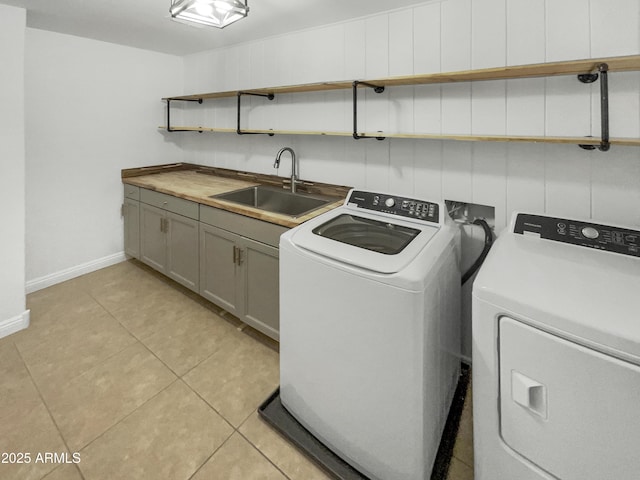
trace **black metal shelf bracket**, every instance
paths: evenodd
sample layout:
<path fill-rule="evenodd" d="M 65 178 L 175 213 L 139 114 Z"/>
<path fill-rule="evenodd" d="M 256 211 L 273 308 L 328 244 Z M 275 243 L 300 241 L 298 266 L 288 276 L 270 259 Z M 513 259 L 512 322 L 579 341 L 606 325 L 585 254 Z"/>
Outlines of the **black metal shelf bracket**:
<path fill-rule="evenodd" d="M 599 77 L 600 81 L 600 102 L 601 124 L 601 137 L 600 146 L 580 144 L 579 146 L 586 150 L 593 150 L 597 149 L 603 152 L 610 150 L 609 125 L 609 111 L 608 88 L 608 64 L 604 63 L 598 65 L 598 73 L 582 74 L 578 75 L 578 80 L 583 83 L 587 84 L 595 82 Z"/>
<path fill-rule="evenodd" d="M 191 131 L 184 129 L 175 129 L 171 127 L 170 117 L 171 105 L 171 100 L 177 101 L 192 102 L 196 102 L 199 104 L 203 104 L 203 98 L 195 99 L 184 99 L 176 98 L 172 99 L 168 98 L 166 99 L 167 105 L 167 117 L 166 128 L 168 132 Z M 201 133 L 203 131 L 198 131 Z"/>
<path fill-rule="evenodd" d="M 273 93 L 266 94 L 238 91 L 237 94 L 237 127 L 236 132 L 238 135 L 257 134 L 266 134 L 270 136 L 274 136 L 274 133 L 253 132 L 247 131 L 242 131 L 241 126 L 241 100 L 242 96 L 246 95 L 264 97 L 271 101 L 276 97 Z"/>
<path fill-rule="evenodd" d="M 363 85 L 372 88 L 374 92 L 379 94 L 385 91 L 385 87 L 361 81 L 354 81 L 352 85 L 353 95 L 353 138 L 357 140 L 365 138 L 374 138 L 378 140 L 383 140 L 387 137 L 382 136 L 378 136 L 358 135 L 358 86 Z"/>

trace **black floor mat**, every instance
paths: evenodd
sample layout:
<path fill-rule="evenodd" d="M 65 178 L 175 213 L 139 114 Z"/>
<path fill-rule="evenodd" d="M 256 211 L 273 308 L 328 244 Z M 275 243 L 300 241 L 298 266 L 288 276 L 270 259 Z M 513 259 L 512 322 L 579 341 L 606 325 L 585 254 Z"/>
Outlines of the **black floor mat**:
<path fill-rule="evenodd" d="M 297 447 L 307 456 L 337 480 L 370 480 L 339 457 L 326 447 L 301 425 L 285 408 L 282 404 L 278 388 L 258 409 L 260 416 L 277 431 Z M 431 474 L 431 480 L 446 480 L 456 438 L 470 378 L 470 367 L 462 363 L 460 376 Z"/>
<path fill-rule="evenodd" d="M 431 475 L 431 480 L 446 480 L 456 440 L 461 418 L 470 379 L 470 367 L 462 363 L 460 376 L 445 425 Z"/>

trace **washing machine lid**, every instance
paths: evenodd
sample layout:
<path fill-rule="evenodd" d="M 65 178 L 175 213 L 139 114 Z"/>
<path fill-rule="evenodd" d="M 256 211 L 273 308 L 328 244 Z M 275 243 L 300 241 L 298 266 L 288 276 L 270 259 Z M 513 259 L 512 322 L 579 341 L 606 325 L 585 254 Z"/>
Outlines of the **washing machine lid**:
<path fill-rule="evenodd" d="M 416 258 L 439 230 L 439 225 L 408 221 L 401 218 L 382 215 L 344 205 L 306 222 L 297 227 L 290 240 L 296 247 L 307 250 L 332 260 L 378 273 L 392 274 L 400 271 Z"/>
<path fill-rule="evenodd" d="M 387 255 L 395 255 L 401 252 L 420 233 L 419 229 L 399 225 L 395 223 L 367 218 L 350 213 L 343 213 L 330 219 L 326 222 L 312 230 L 314 234 L 340 242 Z"/>
<path fill-rule="evenodd" d="M 622 356 L 632 355 L 636 362 L 640 357 L 640 258 L 635 247 L 640 239 L 640 232 L 625 228 L 600 225 L 589 222 L 515 213 L 510 230 L 501 234 L 488 255 L 473 285 L 473 295 L 479 300 L 493 304 L 503 311 L 539 327 Z"/>

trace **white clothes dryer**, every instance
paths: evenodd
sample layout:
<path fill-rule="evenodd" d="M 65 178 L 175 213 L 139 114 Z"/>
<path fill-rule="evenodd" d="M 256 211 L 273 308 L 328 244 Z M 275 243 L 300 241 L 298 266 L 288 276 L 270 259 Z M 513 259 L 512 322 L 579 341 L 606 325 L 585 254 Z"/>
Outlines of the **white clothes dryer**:
<path fill-rule="evenodd" d="M 450 220 L 443 204 L 371 192 L 351 190 L 344 205 L 306 222 L 282 235 L 280 243 L 280 398 L 286 410 L 329 449 L 372 480 L 425 480 L 429 477 L 460 372 L 460 307 L 459 232 Z"/>
<path fill-rule="evenodd" d="M 633 480 L 640 476 L 640 409 L 640 232 L 631 229 L 597 224 L 590 222 L 519 213 L 514 215 L 509 229 L 495 243 L 473 285 L 473 377 L 474 459 L 476 480 L 600 480 L 604 479 Z"/>

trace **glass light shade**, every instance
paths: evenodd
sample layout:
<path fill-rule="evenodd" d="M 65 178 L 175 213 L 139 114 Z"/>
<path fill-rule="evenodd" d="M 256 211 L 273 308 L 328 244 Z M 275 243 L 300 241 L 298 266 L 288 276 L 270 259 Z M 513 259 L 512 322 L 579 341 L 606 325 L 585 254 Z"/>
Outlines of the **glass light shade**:
<path fill-rule="evenodd" d="M 222 28 L 247 16 L 249 9 L 247 0 L 172 0 L 170 11 L 171 17 L 179 21 Z"/>

